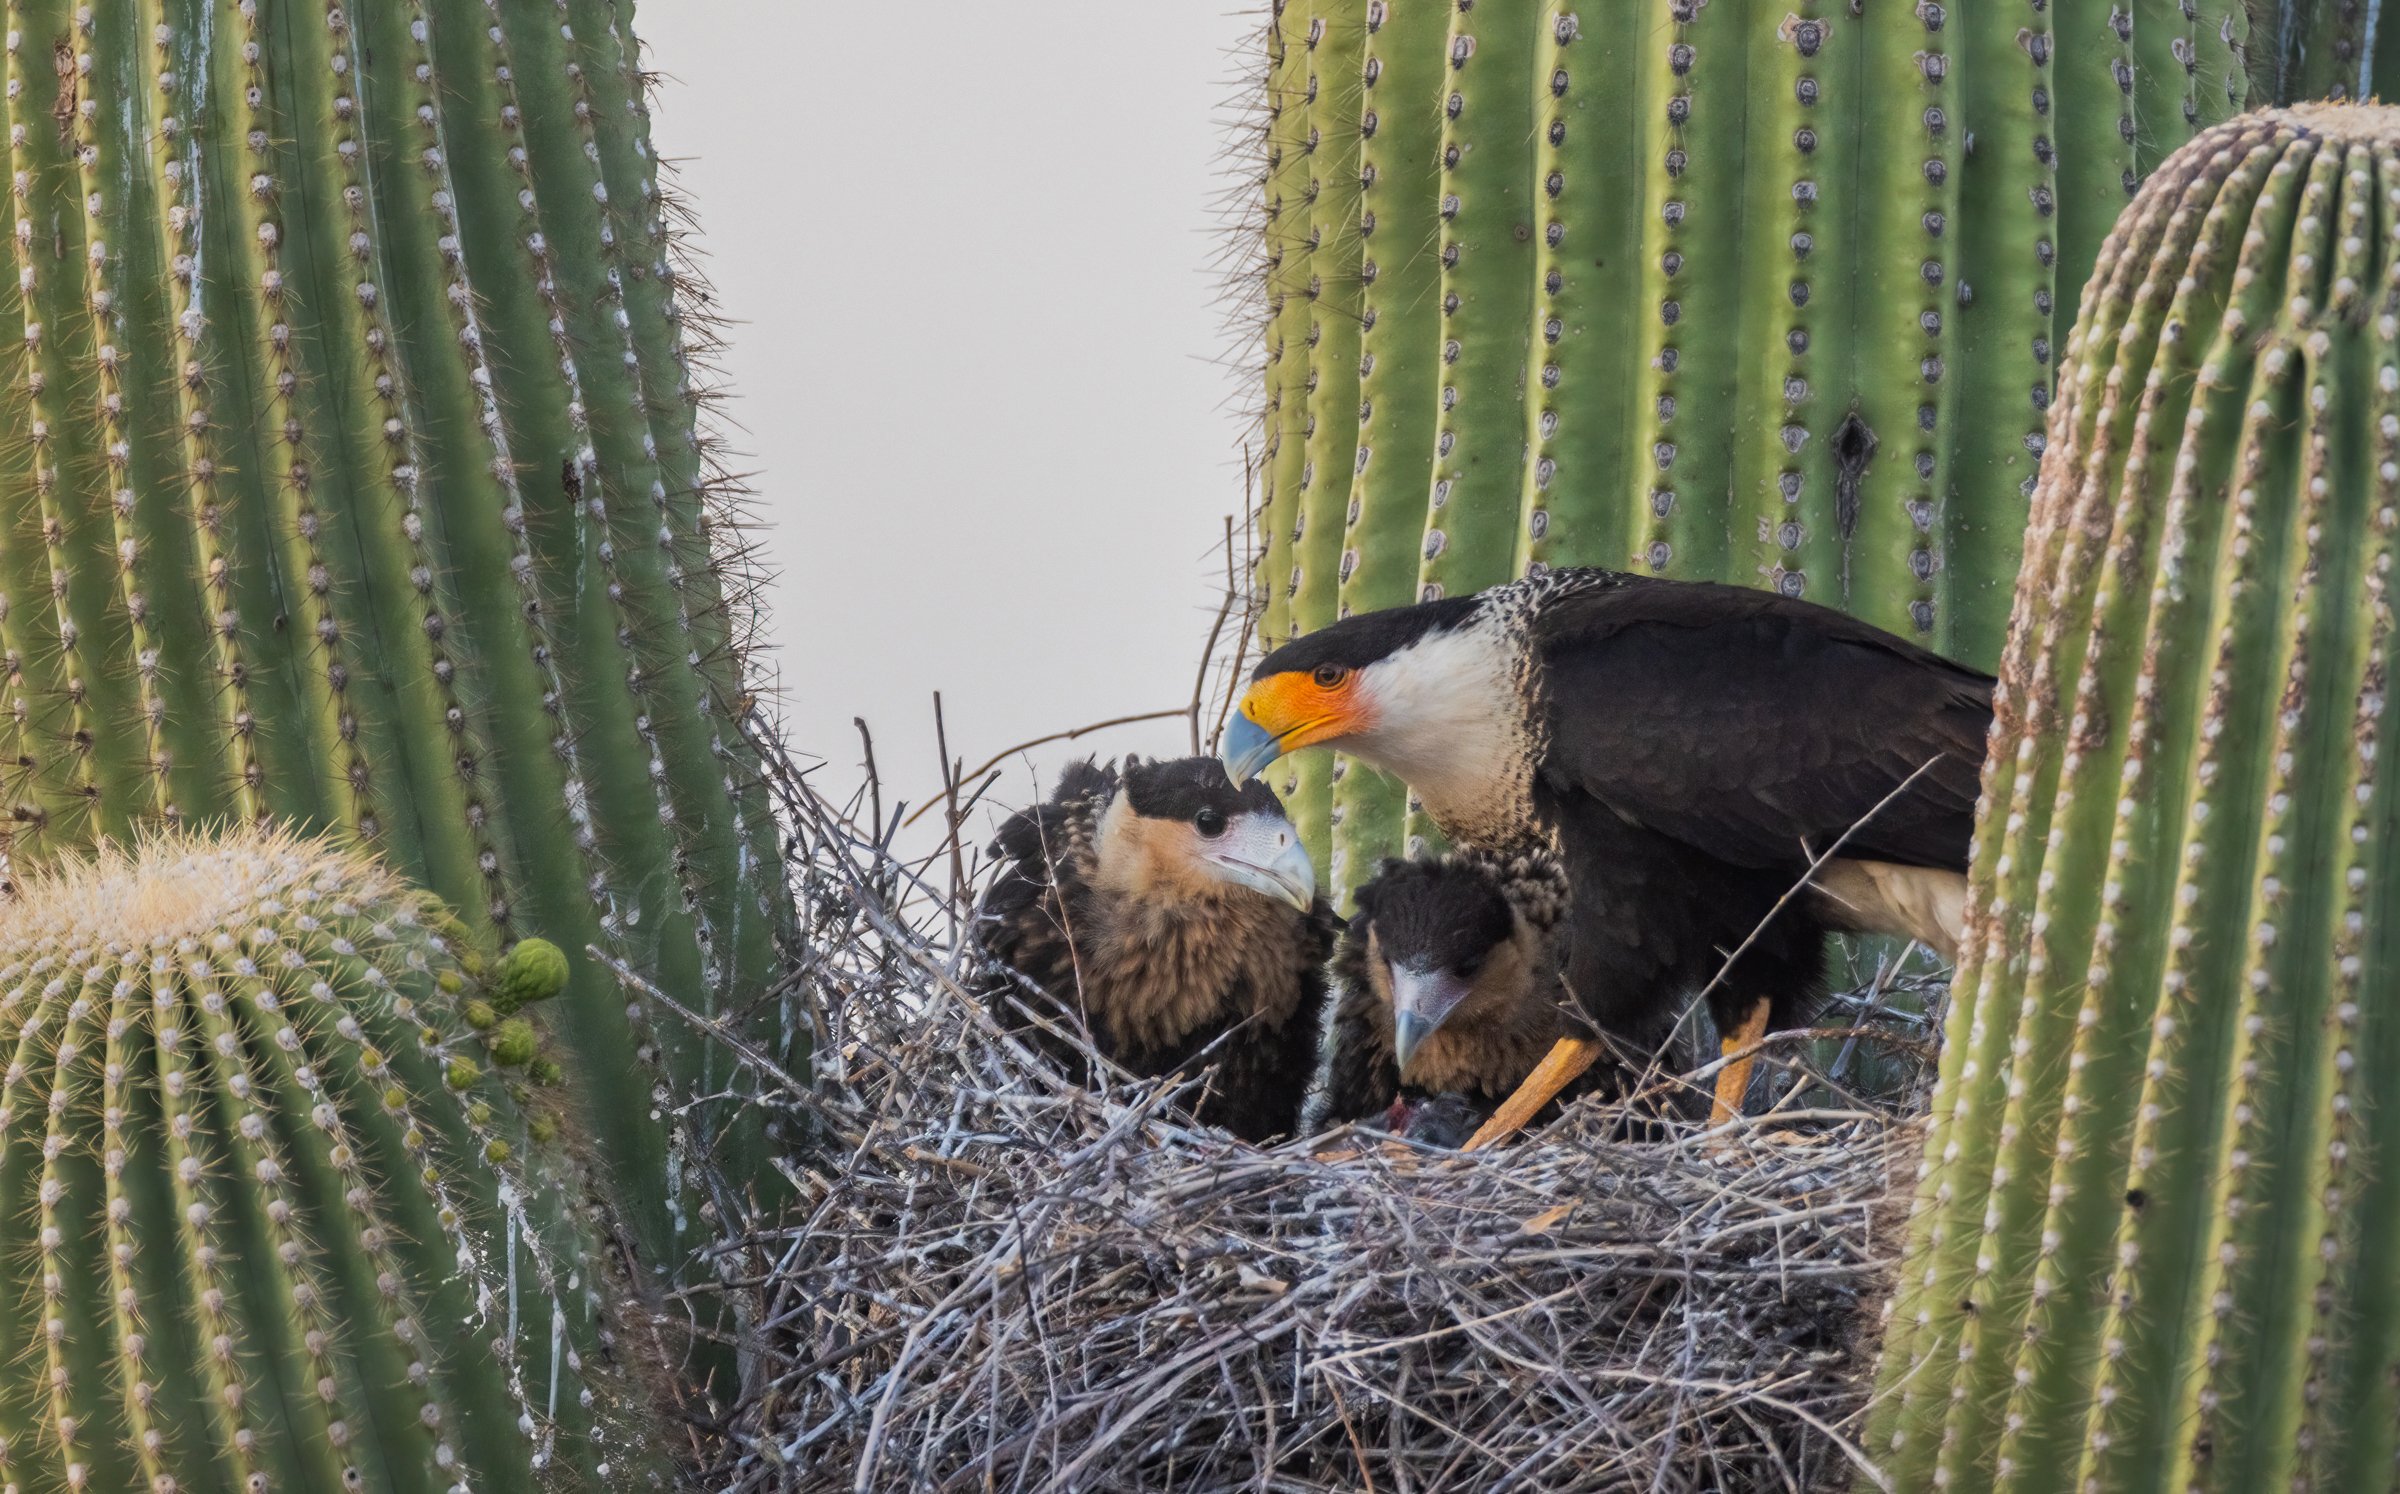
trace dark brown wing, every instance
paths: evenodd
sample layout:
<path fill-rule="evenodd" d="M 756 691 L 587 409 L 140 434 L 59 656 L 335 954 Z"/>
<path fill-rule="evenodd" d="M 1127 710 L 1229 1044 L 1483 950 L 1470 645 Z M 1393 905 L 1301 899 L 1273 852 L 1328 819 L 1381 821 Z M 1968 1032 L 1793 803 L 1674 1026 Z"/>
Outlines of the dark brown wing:
<path fill-rule="evenodd" d="M 1305 1102 L 1319 1062 L 1327 1006 L 1325 968 L 1340 921 L 1321 899 L 1306 917 L 1293 967 L 1277 974 L 1298 986 L 1297 997 L 1262 1000 L 1239 985 L 1230 993 L 1228 1020 L 1211 1021 L 1185 1043 L 1188 1055 L 1152 1065 L 1159 1072 L 1188 1068 L 1207 1050 L 1213 1065 L 1207 1094 L 1196 1107 L 1199 1118 L 1256 1144 L 1297 1134 Z M 1256 1016 L 1244 1021 L 1230 1013 L 1285 1009 L 1290 1015 L 1278 1026 L 1269 1026 Z"/>
<path fill-rule="evenodd" d="M 1391 1043 L 1389 1007 L 1370 982 L 1366 964 L 1363 906 L 1339 942 L 1330 968 L 1335 988 L 1329 1066 L 1321 1105 L 1323 1122 L 1333 1124 L 1380 1117 L 1399 1095 L 1399 1077 Z"/>
<path fill-rule="evenodd" d="M 1540 773 L 1549 792 L 1587 795 L 1623 818 L 1739 866 L 1778 867 L 1822 852 L 1849 830 L 1844 856 L 1964 870 L 1990 713 L 1992 679 L 1837 612 L 1750 589 L 1712 584 L 1650 582 L 1582 593 L 1552 601 L 1535 622 L 1550 739 Z"/>
<path fill-rule="evenodd" d="M 978 905 L 973 936 L 993 967 L 979 972 L 975 987 L 1007 1025 L 1032 1033 L 1034 1026 L 1026 1021 L 1027 983 L 1056 998 L 1056 1007 L 1044 1015 L 1054 1021 L 1074 1009 L 1078 987 L 1075 956 L 1068 937 L 1086 893 L 1084 863 L 1098 809 L 1116 787 L 1114 772 L 1085 761 L 1068 766 L 1050 800 L 1016 812 L 1004 821 L 991 848 L 998 868 Z M 1070 1056 L 1064 1046 L 1042 1034 L 1041 1045 L 1061 1059 Z"/>

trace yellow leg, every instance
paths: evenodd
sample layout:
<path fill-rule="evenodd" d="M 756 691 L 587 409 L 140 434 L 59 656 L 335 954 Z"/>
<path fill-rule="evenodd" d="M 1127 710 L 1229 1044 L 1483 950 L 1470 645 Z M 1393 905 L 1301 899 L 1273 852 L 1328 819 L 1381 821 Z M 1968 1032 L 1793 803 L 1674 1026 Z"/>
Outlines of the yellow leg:
<path fill-rule="evenodd" d="M 1559 1092 L 1590 1068 L 1604 1051 L 1600 1042 L 1576 1038 L 1562 1038 L 1487 1122 L 1468 1141 L 1463 1150 L 1476 1152 L 1516 1132 Z"/>
<path fill-rule="evenodd" d="M 1709 1127 L 1714 1130 L 1740 1115 L 1751 1075 L 1757 1045 L 1765 1032 L 1771 1004 L 1763 997 L 1754 1006 L 1739 1029 L 1722 1037 L 1721 1050 L 1724 1062 L 1717 1076 Z"/>

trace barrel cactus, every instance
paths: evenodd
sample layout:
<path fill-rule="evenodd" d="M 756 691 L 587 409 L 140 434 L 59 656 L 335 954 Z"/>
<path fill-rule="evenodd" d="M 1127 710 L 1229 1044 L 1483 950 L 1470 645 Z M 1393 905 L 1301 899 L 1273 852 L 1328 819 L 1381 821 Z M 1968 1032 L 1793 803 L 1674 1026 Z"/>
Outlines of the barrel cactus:
<path fill-rule="evenodd" d="M 1265 420 L 1254 585 L 1261 640 L 1270 645 L 1340 615 L 1478 589 L 1540 564 L 1584 564 L 1767 586 L 1835 605 L 1981 665 L 1997 658 L 2052 385 L 2052 362 L 2084 275 L 2133 186 L 2178 142 L 2241 108 L 2247 94 L 2243 0 L 1991 0 L 1858 5 L 1834 0 L 1654 0 L 1627 7 L 1544 0 L 1278 0 L 1267 40 Z M 1399 846 L 1398 789 L 1355 763 L 1320 785 L 1304 759 L 1278 778 L 1313 849 L 1345 886 Z"/>
<path fill-rule="evenodd" d="M 1867 1448 L 1901 1489 L 2388 1491 L 2400 1463 L 2400 859 L 2400 774 L 2393 755 L 2394 581 L 2400 542 L 2400 110 L 2318 104 L 2246 117 L 2203 133 L 2157 171 L 2107 243 L 2066 353 L 2006 658 L 1970 887 L 1969 927 Z"/>
<path fill-rule="evenodd" d="M 739 1089 L 725 1059 L 677 1026 L 646 1032 L 593 946 L 713 1014 L 755 1003 L 772 982 L 783 906 L 777 839 L 743 721 L 738 588 L 724 576 L 681 321 L 689 289 L 674 271 L 625 6 L 604 0 L 26 0 L 7 8 L 6 99 L 13 209 L 0 314 L 0 375 L 18 437 L 0 445 L 0 746 L 10 859 L 20 871 L 153 826 L 271 822 L 348 833 L 494 938 L 547 934 L 575 964 L 567 1025 L 597 1137 L 631 1199 L 630 1224 L 655 1255 L 675 1251 L 668 1137 L 645 1047 L 685 1091 Z M 761 1019 L 785 1052 L 805 1039 L 791 1013 Z"/>
<path fill-rule="evenodd" d="M 0 1487 L 11 1491 L 484 1490 L 661 1487 L 647 1387 L 624 1370 L 640 1334 L 612 1347 L 603 1276 L 553 1094 L 466 1025 L 459 1012 L 500 970 L 477 975 L 465 930 L 376 862 L 286 835 L 243 831 L 217 841 L 174 832 L 38 874 L 0 920 L 0 1217 L 8 1220 L 8 1274 L 0 1280 Z"/>

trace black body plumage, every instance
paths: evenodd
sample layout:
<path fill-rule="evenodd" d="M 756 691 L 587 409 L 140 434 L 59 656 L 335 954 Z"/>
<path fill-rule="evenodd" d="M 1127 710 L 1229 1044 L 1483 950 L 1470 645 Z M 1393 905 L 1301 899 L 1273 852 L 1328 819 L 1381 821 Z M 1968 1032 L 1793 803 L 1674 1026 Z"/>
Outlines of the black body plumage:
<path fill-rule="evenodd" d="M 1257 667 L 1257 679 L 1337 668 L 1421 714 L 1426 699 L 1487 690 L 1485 715 L 1509 718 L 1471 763 L 1456 763 L 1458 731 L 1408 733 L 1408 721 L 1384 719 L 1334 744 L 1405 777 L 1454 841 L 1492 849 L 1539 846 L 1556 853 L 1574 891 L 1566 984 L 1602 1027 L 1645 1045 L 1655 1044 L 1686 997 L 1704 989 L 1720 1031 L 1730 1031 L 1764 998 L 1771 1028 L 1804 1022 L 1819 991 L 1829 931 L 1885 931 L 1893 914 L 1824 891 L 1841 863 L 1868 863 L 1908 884 L 1910 871 L 1964 872 L 1991 710 L 1992 679 L 1831 609 L 1747 588 L 1565 569 L 1464 597 L 1349 619 L 1278 649 Z M 1802 888 L 1814 858 L 1832 852 L 1814 887 Z"/>
<path fill-rule="evenodd" d="M 1292 1133 L 1316 1066 L 1326 1004 L 1323 968 L 1339 923 L 1321 897 L 1304 913 L 1257 890 L 1220 881 L 1190 866 L 1184 837 L 1195 820 L 1220 825 L 1245 815 L 1283 817 L 1280 805 L 1261 783 L 1234 789 L 1212 759 L 1149 763 L 1129 758 L 1122 771 L 1084 761 L 1066 768 L 1051 799 L 1008 817 L 991 849 L 1000 867 L 979 905 L 974 935 L 991 962 L 980 988 L 999 1014 L 1079 1082 L 1088 1082 L 1081 1046 L 1028 1019 L 1035 1010 L 1066 1031 L 1081 1027 L 1095 1049 L 1134 1076 L 1208 1073 L 1196 1117 L 1254 1142 Z"/>

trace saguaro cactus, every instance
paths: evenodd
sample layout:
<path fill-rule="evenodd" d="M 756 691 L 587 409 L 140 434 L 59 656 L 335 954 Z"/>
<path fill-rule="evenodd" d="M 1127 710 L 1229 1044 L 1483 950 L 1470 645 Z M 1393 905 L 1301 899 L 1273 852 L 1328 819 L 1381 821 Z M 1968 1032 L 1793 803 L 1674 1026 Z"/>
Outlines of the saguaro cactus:
<path fill-rule="evenodd" d="M 2240 119 L 2196 138 L 2154 175 L 2107 243 L 2068 348 L 2007 652 L 1941 1080 L 1867 1448 L 1904 1489 L 2388 1491 L 2400 1463 L 2400 969 L 2400 780 L 2393 758 L 2394 566 L 2400 551 L 2400 110 L 2309 105 Z"/>
<path fill-rule="evenodd" d="M 1279 0 L 1268 39 L 1266 428 L 1256 584 L 1262 639 L 1270 645 L 1333 616 L 1501 582 L 1536 564 L 1589 564 L 1766 586 L 1830 603 L 1979 663 L 1997 658 L 2052 381 L 2052 353 L 2101 238 L 2141 176 L 2176 144 L 2241 107 L 2247 89 L 2241 0 L 2004 0 L 1855 5 L 1833 0 L 1645 0 L 1628 8 L 1549 0 Z M 1397 846 L 1397 790 L 1355 765 L 1338 765 L 1331 816 L 1297 763 L 1279 785 L 1342 885 Z"/>
<path fill-rule="evenodd" d="M 556 1135 L 556 1096 L 527 1095 L 525 1051 L 478 1037 L 461 1015 L 477 988 L 452 919 L 372 861 L 285 836 L 242 833 L 219 843 L 176 834 L 37 876 L 0 923 L 0 1217 L 8 1220 L 8 1276 L 0 1282 L 0 1487 L 35 1494 L 81 1491 L 652 1488 L 659 1443 L 641 1388 L 622 1373 L 638 1334 L 605 1356 L 604 1265 L 573 1205 L 585 1193 Z"/>
<path fill-rule="evenodd" d="M 2400 82 L 2400 30 L 2390 26 L 2382 0 L 2278 0 L 2272 7 L 2262 7 L 2258 34 L 2249 52 L 2255 98 L 2285 103 L 2312 100 L 2358 100 L 2392 92 Z"/>
<path fill-rule="evenodd" d="M 601 1143 L 634 1197 L 633 1224 L 654 1251 L 670 1250 L 667 1133 L 639 1049 L 656 1046 L 682 1087 L 714 1094 L 739 1078 L 680 1029 L 647 1034 L 586 948 L 597 944 L 707 1011 L 733 1012 L 770 984 L 783 905 L 775 830 L 741 726 L 737 599 L 721 574 L 681 312 L 625 7 L 605 0 L 13 0 L 7 7 L 6 101 L 13 208 L 0 313 L 0 373 L 15 438 L 0 457 L 0 781 L 18 870 L 154 825 L 273 821 L 349 832 L 491 933 L 549 935 L 575 962 L 570 1025 Z"/>

